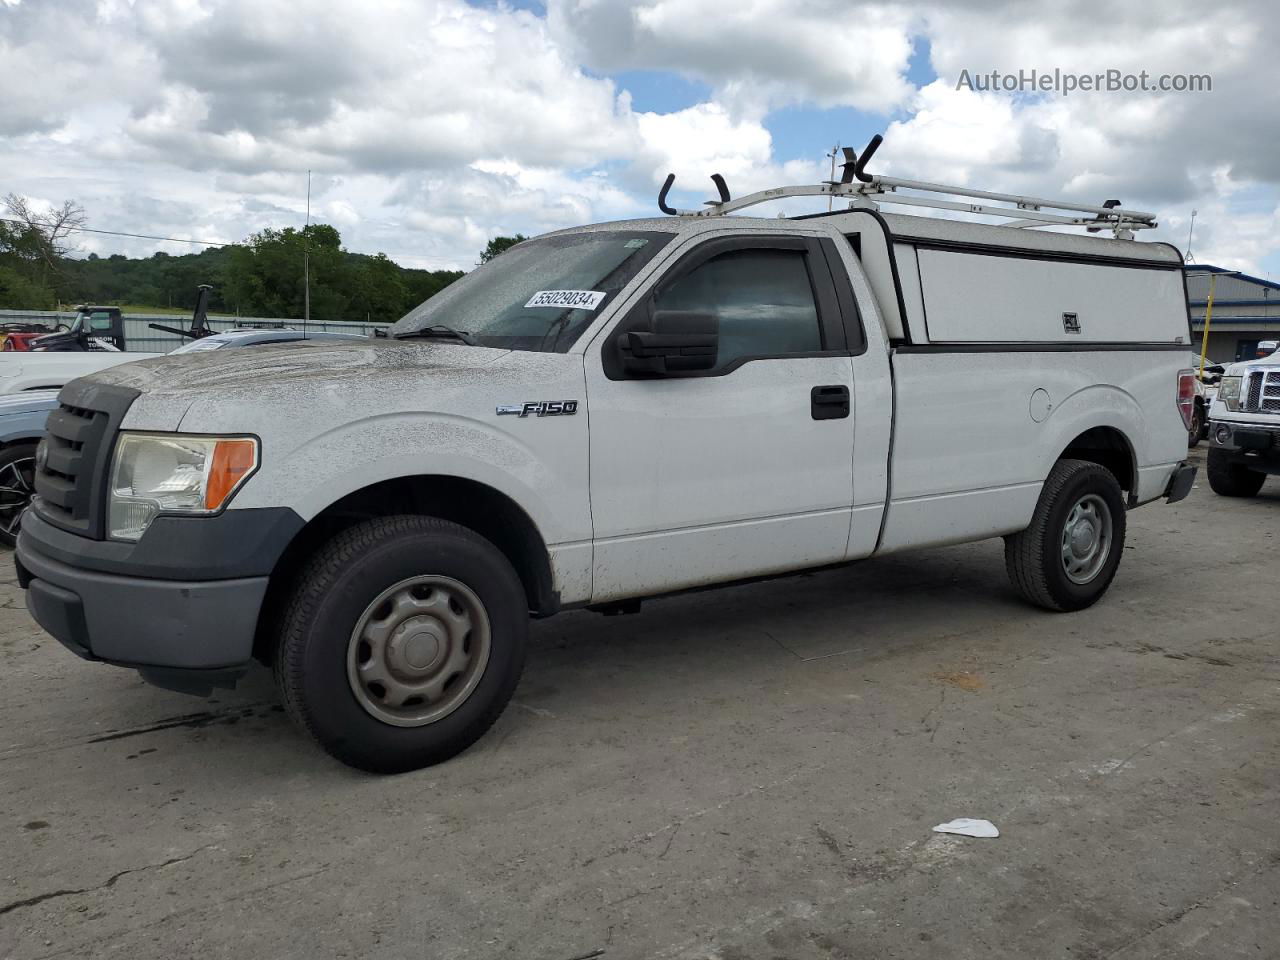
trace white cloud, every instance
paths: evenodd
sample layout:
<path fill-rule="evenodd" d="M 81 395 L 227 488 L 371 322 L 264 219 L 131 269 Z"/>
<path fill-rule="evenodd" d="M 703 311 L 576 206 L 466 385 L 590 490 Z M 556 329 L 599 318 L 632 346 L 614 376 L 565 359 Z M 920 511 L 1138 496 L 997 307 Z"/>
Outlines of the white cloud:
<path fill-rule="evenodd" d="M 29 133 L 52 133 L 67 123 L 74 114 L 107 103 L 135 101 L 157 85 L 158 63 L 150 48 L 128 35 L 117 35 L 109 21 L 100 16 L 91 0 L 67 0 L 61 3 L 11 3 L 0 9 L 0 61 L 4 75 L 4 94 L 0 98 L 0 137 L 14 137 Z M 103 32 L 113 33 L 107 56 L 86 56 L 85 51 L 103 52 Z"/>
<path fill-rule="evenodd" d="M 726 3 L 721 0 L 549 0 L 547 17 L 554 37 L 596 70 L 658 69 L 673 70 L 706 80 L 713 86 L 718 100 L 757 115 L 767 108 L 802 103 L 885 111 L 902 103 L 911 92 L 904 76 L 911 51 L 910 28 L 915 16 L 908 8 L 880 3 L 852 3 L 839 0 L 756 0 L 746 3 Z"/>
<path fill-rule="evenodd" d="M 669 114 L 645 113 L 637 116 L 640 137 L 645 146 L 641 165 L 648 168 L 652 179 L 659 182 L 669 170 L 684 178 L 695 177 L 704 178 L 712 172 L 719 172 L 728 177 L 750 174 L 772 162 L 772 137 L 759 120 L 734 120 L 722 106 L 711 101 Z"/>
<path fill-rule="evenodd" d="M 298 164 L 329 171 L 408 171 L 451 168 L 515 150 L 526 162 L 579 167 L 632 147 L 628 105 L 610 81 L 586 76 L 549 41 L 544 21 L 525 13 L 476 9 L 458 0 L 385 0 L 361 4 L 359 10 L 321 0 L 269 3 L 258 0 L 220 0 L 196 18 L 142 18 L 142 31 L 163 55 L 164 94 L 138 112 L 127 128 L 132 138 L 197 169 L 210 167 L 252 174 Z"/>
<path fill-rule="evenodd" d="M 1280 255 L 1276 211 L 1280 166 L 1280 64 L 1268 48 L 1278 14 L 1265 0 L 1226 0 L 1211 7 L 1173 0 L 1158 10 L 1093 1 L 1046 7 L 1023 2 L 843 3 L 838 0 L 549 0 L 547 16 L 453 0 L 366 0 L 356 7 L 317 0 L 0 0 L 0 55 L 9 85 L 0 101 L 0 190 L 84 201 L 94 227 L 233 240 L 266 226 L 301 225 L 307 169 L 313 170 L 313 211 L 339 225 L 347 245 L 422 266 L 469 266 L 489 236 L 653 213 L 656 187 L 674 170 L 683 207 L 712 195 L 708 173 L 723 173 L 735 195 L 782 183 L 825 179 L 825 162 L 770 134 L 770 111 L 785 105 L 830 107 L 832 123 L 844 123 L 850 107 L 879 116 L 888 138 L 872 169 L 913 177 L 1097 202 L 1111 197 L 1164 214 L 1164 237 L 1183 245 L 1188 211 L 1198 207 L 1196 255 L 1251 268 Z M 954 90 L 959 70 L 1033 69 L 1211 72 L 1213 94 L 1014 97 Z M 664 112 L 634 109 L 629 93 L 608 77 L 629 70 L 677 72 L 707 86 L 703 101 Z M 927 39 L 940 81 L 915 90 L 905 78 L 912 46 Z M 85 238 L 84 249 L 149 253 L 157 244 Z M 110 56 L 68 56 L 83 50 L 110 51 Z"/>

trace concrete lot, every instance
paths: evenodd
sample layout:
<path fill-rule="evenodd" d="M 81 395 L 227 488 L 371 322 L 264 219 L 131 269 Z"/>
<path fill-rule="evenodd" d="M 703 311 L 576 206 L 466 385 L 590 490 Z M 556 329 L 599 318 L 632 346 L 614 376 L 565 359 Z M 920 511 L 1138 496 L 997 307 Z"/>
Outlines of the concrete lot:
<path fill-rule="evenodd" d="M 448 765 L 391 779 L 360 775 L 325 758 L 286 722 L 265 671 L 207 702 L 146 687 L 129 672 L 80 662 L 32 625 L 6 565 L 0 600 L 0 957 L 118 957 L 635 958 L 1255 958 L 1280 956 L 1280 645 L 1277 627 L 1280 482 L 1271 481 L 1256 501 L 1218 499 L 1202 481 L 1187 502 L 1132 513 L 1128 553 L 1108 598 L 1080 615 L 1050 615 L 1022 605 L 1007 587 L 999 542 L 928 551 L 810 576 L 646 604 L 640 616 L 607 619 L 584 612 L 537 624 L 530 662 L 513 704 L 482 743 Z M 932 835 L 929 827 L 958 815 L 993 819 L 1003 836 L 987 840 Z"/>

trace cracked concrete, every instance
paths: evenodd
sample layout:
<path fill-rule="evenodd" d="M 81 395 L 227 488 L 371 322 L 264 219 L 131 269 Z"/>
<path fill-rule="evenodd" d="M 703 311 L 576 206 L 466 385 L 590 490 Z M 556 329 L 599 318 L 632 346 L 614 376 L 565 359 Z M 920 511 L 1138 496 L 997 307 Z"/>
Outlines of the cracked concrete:
<path fill-rule="evenodd" d="M 473 750 L 444 766 L 395 778 L 370 778 L 331 763 L 286 723 L 265 673 L 205 702 L 144 686 L 132 673 L 76 660 L 29 622 L 7 570 L 0 572 L 0 957 L 21 960 L 74 957 L 366 957 L 726 960 L 848 958 L 1068 958 L 1170 960 L 1280 957 L 1280 663 L 1274 585 L 1280 482 L 1254 501 L 1224 501 L 1201 485 L 1185 503 L 1133 512 L 1125 564 L 1104 603 L 1077 615 L 1048 615 L 1022 605 L 1006 586 L 998 542 L 927 551 L 841 570 L 647 604 L 639 616 L 605 619 L 585 612 L 541 622 L 516 702 Z M 992 819 L 1002 832 L 994 841 L 930 834 L 932 825 L 960 815 Z"/>
<path fill-rule="evenodd" d="M 200 852 L 210 847 L 206 846 L 183 856 L 174 857 L 159 863 L 124 869 L 113 874 L 100 884 L 81 888 L 56 890 L 0 905 L 0 916 L 22 908 L 34 906 L 49 900 L 89 893 L 114 887 L 118 880 L 125 876 L 146 871 L 159 869 L 190 860 Z"/>

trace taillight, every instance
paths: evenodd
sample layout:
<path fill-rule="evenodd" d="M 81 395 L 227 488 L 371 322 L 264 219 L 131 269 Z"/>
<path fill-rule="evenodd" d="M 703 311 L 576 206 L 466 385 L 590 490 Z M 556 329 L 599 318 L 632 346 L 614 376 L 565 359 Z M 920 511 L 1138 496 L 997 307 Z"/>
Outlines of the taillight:
<path fill-rule="evenodd" d="M 1189 369 L 1185 369 L 1178 372 L 1177 407 L 1186 427 L 1189 431 L 1192 424 L 1195 401 L 1195 372 Z"/>

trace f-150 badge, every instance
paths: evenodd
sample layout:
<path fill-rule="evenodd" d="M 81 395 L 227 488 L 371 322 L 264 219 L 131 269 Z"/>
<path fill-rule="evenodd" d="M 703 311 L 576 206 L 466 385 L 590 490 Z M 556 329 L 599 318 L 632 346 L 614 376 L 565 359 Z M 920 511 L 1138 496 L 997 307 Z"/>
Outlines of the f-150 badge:
<path fill-rule="evenodd" d="M 496 411 L 498 416 L 511 415 L 523 418 L 533 415 L 537 417 L 556 416 L 567 416 L 576 414 L 579 400 L 564 400 L 562 401 L 533 401 L 520 404 L 501 404 L 497 406 Z"/>

